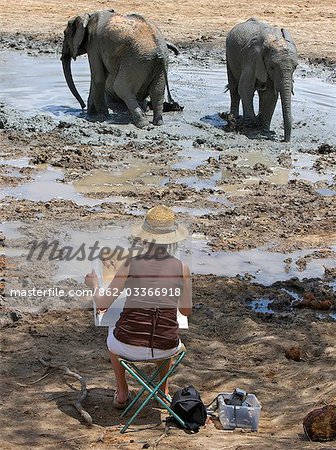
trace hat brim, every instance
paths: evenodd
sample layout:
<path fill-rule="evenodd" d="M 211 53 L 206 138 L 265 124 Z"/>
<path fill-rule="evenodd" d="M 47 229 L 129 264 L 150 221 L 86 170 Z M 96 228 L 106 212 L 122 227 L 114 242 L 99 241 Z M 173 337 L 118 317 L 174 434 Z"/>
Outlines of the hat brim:
<path fill-rule="evenodd" d="M 175 243 L 180 242 L 186 239 L 189 234 L 187 228 L 182 225 L 178 225 L 176 230 L 163 233 L 156 233 L 152 231 L 148 231 L 143 228 L 143 224 L 139 224 L 141 225 L 136 225 L 132 227 L 132 235 L 134 238 L 138 238 L 159 244 L 171 244 Z"/>

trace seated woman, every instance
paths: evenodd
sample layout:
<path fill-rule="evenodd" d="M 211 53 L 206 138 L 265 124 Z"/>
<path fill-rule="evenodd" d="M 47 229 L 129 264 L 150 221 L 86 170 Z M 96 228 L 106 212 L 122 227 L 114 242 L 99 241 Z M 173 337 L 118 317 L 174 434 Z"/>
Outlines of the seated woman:
<path fill-rule="evenodd" d="M 155 358 L 158 366 L 178 351 L 181 345 L 178 335 L 177 308 L 185 317 L 192 313 L 191 278 L 188 266 L 170 254 L 172 248 L 187 237 L 188 233 L 186 227 L 176 224 L 174 212 L 165 206 L 157 206 L 148 211 L 145 220 L 141 226 L 133 229 L 133 238 L 141 239 L 145 251 L 139 255 L 126 259 L 117 272 L 104 295 L 96 294 L 94 298 L 98 309 L 109 308 L 125 287 L 126 293 L 126 300 L 124 308 L 114 329 L 109 330 L 107 341 L 111 361 L 116 377 L 117 388 L 114 399 L 114 405 L 118 408 L 124 408 L 127 404 L 130 397 L 124 369 L 119 363 L 118 356 L 133 360 L 149 360 Z M 86 276 L 85 281 L 86 285 L 92 289 L 98 288 L 98 279 L 94 271 Z M 170 368 L 171 360 L 160 371 L 161 380 Z M 161 386 L 164 393 L 169 396 L 168 380 Z"/>

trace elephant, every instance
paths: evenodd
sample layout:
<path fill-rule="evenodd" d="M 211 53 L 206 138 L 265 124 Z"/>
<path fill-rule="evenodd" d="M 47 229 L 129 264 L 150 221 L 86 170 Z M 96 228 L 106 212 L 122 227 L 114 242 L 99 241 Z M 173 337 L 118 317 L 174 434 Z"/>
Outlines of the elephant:
<path fill-rule="evenodd" d="M 260 126 L 264 131 L 269 131 L 271 121 L 280 92 L 284 129 L 284 141 L 290 141 L 292 124 L 291 107 L 291 95 L 293 91 L 293 73 L 298 63 L 296 46 L 290 34 L 286 29 L 273 27 L 252 17 L 243 23 L 237 25 L 230 30 L 226 39 L 226 55 L 228 82 L 228 88 L 230 92 L 231 102 L 230 113 L 235 117 L 239 117 L 239 107 L 240 99 L 242 100 L 244 124 L 248 126 Z M 253 105 L 254 92 L 258 90 L 259 102 L 259 114 L 256 118 Z"/>
<path fill-rule="evenodd" d="M 123 102 L 127 107 L 131 115 L 133 123 L 140 129 L 149 124 L 145 111 L 147 106 L 147 97 L 150 96 L 153 110 L 153 125 L 160 125 L 164 122 L 162 117 L 165 91 L 167 85 L 168 101 L 173 102 L 169 89 L 167 72 L 168 68 L 168 54 L 170 49 L 178 54 L 177 48 L 172 43 L 167 43 L 158 28 L 137 14 L 121 15 L 112 10 L 105 10 L 89 14 L 84 14 L 69 20 L 65 31 L 61 58 L 64 74 L 68 87 L 83 109 L 86 105 L 77 90 L 72 77 L 71 68 L 71 57 L 74 61 L 79 56 L 87 53 L 90 67 L 91 79 L 87 108 L 87 115 L 98 120 L 104 120 L 108 115 L 108 101 Z"/>

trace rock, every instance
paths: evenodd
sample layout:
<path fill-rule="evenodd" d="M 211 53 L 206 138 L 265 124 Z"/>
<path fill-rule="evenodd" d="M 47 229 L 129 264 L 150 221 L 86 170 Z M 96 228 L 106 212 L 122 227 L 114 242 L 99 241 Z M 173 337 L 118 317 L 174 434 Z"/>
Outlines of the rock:
<path fill-rule="evenodd" d="M 323 143 L 318 147 L 317 152 L 319 154 L 328 154 L 334 152 L 335 152 L 335 147 L 332 146 L 326 143 Z"/>
<path fill-rule="evenodd" d="M 336 439 L 336 405 L 328 405 L 324 407 L 316 409 L 310 412 L 303 420 L 303 427 L 306 434 L 312 441 L 328 441 Z"/>
<path fill-rule="evenodd" d="M 301 349 L 298 347 L 297 347 L 294 346 L 287 349 L 286 349 L 285 353 L 285 357 L 290 360 L 297 361 L 297 362 L 301 360 L 302 354 Z"/>
<path fill-rule="evenodd" d="M 22 316 L 19 312 L 15 311 L 11 311 L 9 314 L 10 317 L 13 322 L 16 322 L 20 320 L 21 318 L 22 320 Z"/>
<path fill-rule="evenodd" d="M 326 299 L 322 300 L 318 300 L 315 295 L 311 292 L 305 292 L 303 296 L 303 300 L 296 304 L 296 307 L 301 308 L 306 308 L 314 310 L 330 310 L 332 306 L 332 302 L 330 300 Z"/>

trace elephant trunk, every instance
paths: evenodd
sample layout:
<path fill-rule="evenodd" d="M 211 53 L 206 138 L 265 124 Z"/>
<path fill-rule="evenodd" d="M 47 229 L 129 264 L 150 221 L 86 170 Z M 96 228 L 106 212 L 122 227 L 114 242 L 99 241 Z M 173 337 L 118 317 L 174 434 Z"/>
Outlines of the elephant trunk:
<path fill-rule="evenodd" d="M 82 109 L 84 109 L 86 105 L 79 93 L 74 83 L 71 70 L 71 59 L 70 55 L 63 53 L 61 58 L 64 76 L 68 86 L 71 92 L 77 100 L 79 103 Z"/>
<path fill-rule="evenodd" d="M 280 95 L 282 107 L 283 120 L 284 124 L 284 142 L 290 142 L 292 124 L 291 107 L 291 78 L 290 76 L 289 81 L 285 81 L 280 88 Z"/>

